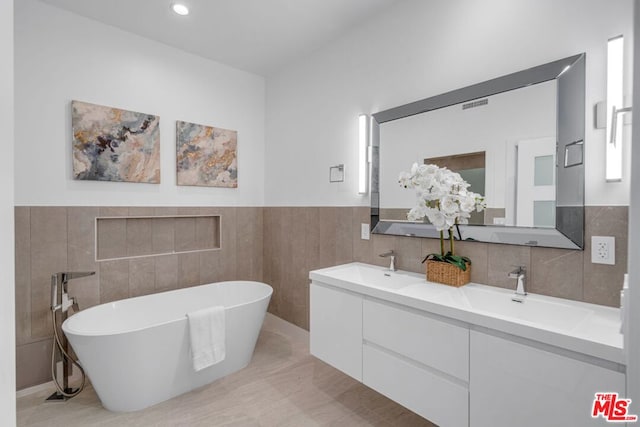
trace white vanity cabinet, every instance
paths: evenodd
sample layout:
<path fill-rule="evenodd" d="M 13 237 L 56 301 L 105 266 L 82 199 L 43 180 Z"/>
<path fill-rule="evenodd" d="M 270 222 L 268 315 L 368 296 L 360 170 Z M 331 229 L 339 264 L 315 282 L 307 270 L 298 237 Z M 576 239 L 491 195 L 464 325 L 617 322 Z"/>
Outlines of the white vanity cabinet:
<path fill-rule="evenodd" d="M 310 350 L 311 354 L 356 379 L 362 382 L 362 296 L 357 294 L 316 283 L 311 283 L 310 288 Z"/>
<path fill-rule="evenodd" d="M 470 350 L 470 427 L 541 427 L 579 427 L 595 425 L 602 426 L 608 424 L 601 418 L 595 419 L 591 417 L 592 403 L 596 392 L 617 392 L 623 397 L 625 390 L 625 374 L 556 353 L 480 332 L 471 331 Z"/>
<path fill-rule="evenodd" d="M 413 309 L 365 298 L 363 302 L 363 383 L 442 427 L 453 426 L 466 426 L 468 422 L 469 330 Z"/>
<path fill-rule="evenodd" d="M 618 312 L 612 308 L 531 295 L 523 305 L 511 302 L 512 292 L 473 284 L 461 289 L 426 283 L 422 276 L 388 271 L 380 267 L 354 263 L 312 272 L 310 344 L 312 354 L 441 427 L 574 427 L 610 425 L 604 419 L 591 417 L 595 393 L 616 393 L 625 398 L 625 371 Z"/>

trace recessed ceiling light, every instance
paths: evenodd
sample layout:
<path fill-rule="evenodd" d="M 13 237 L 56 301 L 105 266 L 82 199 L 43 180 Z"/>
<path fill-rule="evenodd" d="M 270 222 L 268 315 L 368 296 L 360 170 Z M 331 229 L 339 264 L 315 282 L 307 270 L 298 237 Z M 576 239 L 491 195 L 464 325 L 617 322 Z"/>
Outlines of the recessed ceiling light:
<path fill-rule="evenodd" d="M 189 10 L 187 6 L 183 4 L 178 3 L 174 3 L 173 5 L 172 3 L 172 10 L 177 14 L 183 16 L 185 16 L 189 14 Z"/>

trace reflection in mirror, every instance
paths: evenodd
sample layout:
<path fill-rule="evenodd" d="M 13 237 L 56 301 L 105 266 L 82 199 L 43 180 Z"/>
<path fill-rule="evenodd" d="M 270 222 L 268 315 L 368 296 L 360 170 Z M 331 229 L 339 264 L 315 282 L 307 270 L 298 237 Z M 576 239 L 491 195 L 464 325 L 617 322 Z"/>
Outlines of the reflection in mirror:
<path fill-rule="evenodd" d="M 469 185 L 468 190 L 481 195 L 485 195 L 486 169 L 486 152 L 482 152 L 458 154 L 447 156 L 424 159 L 423 163 L 426 165 L 432 164 L 442 168 L 446 168 L 459 174 Z M 408 212 L 410 208 L 388 208 L 380 207 L 381 217 L 385 219 L 404 220 L 408 219 Z M 485 219 L 486 209 L 481 212 L 473 211 L 468 221 L 469 224 L 481 225 L 485 223 Z M 424 217 L 424 223 L 428 223 L 428 219 Z M 415 197 L 413 202 L 415 205 Z"/>
<path fill-rule="evenodd" d="M 550 204 L 555 210 L 555 187 L 553 182 L 547 185 L 535 184 L 543 182 L 534 180 L 535 164 L 548 165 L 538 171 L 553 175 L 555 160 L 556 81 L 551 81 L 483 98 L 483 102 L 463 103 L 389 122 L 380 125 L 380 137 L 383 142 L 380 147 L 380 219 L 407 220 L 406 213 L 416 203 L 412 191 L 398 191 L 397 174 L 413 162 L 433 163 L 457 172 L 472 185 L 471 191 L 484 195 L 487 205 L 486 212 L 476 213 L 469 223 L 478 225 L 491 224 L 527 226 L 542 226 L 542 223 L 534 221 L 534 207 L 543 201 L 548 203 L 544 226 L 555 227 L 555 221 L 551 222 L 548 213 Z M 473 157 L 477 153 L 482 153 L 482 157 Z"/>
<path fill-rule="evenodd" d="M 374 161 L 372 173 L 372 224 L 382 221 L 374 229 L 374 233 L 430 236 L 429 224 L 407 222 L 407 213 L 416 203 L 414 192 L 398 186 L 398 174 L 414 163 L 435 164 L 458 172 L 471 185 L 471 191 L 485 195 L 487 210 L 473 215 L 461 239 L 568 248 L 582 248 L 583 231 L 584 173 L 583 159 L 584 119 L 584 54 L 568 58 L 465 88 L 374 114 Z"/>
<path fill-rule="evenodd" d="M 485 195 L 486 167 L 486 153 L 483 151 L 474 153 L 465 153 L 440 157 L 424 159 L 424 164 L 431 164 L 451 170 L 460 174 L 461 178 L 469 184 L 468 190 L 481 195 Z M 469 220 L 469 224 L 484 224 L 486 209 L 480 212 L 472 211 Z"/>

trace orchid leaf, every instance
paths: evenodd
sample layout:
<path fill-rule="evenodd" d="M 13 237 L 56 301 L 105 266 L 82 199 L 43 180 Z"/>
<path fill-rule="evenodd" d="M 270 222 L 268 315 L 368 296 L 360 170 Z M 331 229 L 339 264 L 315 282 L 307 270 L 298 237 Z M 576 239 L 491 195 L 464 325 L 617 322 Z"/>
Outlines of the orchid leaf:
<path fill-rule="evenodd" d="M 447 262 L 445 256 L 435 253 L 431 253 L 433 254 L 428 254 L 422 261 L 422 263 L 426 262 L 428 260 L 434 260 L 442 262 Z"/>
<path fill-rule="evenodd" d="M 466 271 L 466 265 L 464 261 L 461 257 L 453 255 L 447 255 L 446 257 L 448 262 L 456 266 L 461 269 L 461 270 Z"/>
<path fill-rule="evenodd" d="M 446 253 L 448 254 L 442 255 L 435 253 L 429 254 L 423 259 L 422 263 L 428 260 L 433 260 L 441 262 L 446 262 L 454 265 L 459 268 L 463 271 L 467 271 L 467 263 L 472 264 L 468 257 L 453 255 L 449 252 Z"/>

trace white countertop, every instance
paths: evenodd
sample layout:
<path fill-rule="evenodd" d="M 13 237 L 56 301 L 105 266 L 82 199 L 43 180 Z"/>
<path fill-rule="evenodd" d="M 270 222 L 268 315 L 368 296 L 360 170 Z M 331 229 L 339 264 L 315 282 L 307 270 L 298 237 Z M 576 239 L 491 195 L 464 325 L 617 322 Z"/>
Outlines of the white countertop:
<path fill-rule="evenodd" d="M 449 318 L 553 346 L 624 365 L 623 336 L 620 332 L 620 309 L 534 294 L 526 295 L 523 303 L 513 302 L 514 291 L 495 287 L 472 283 L 459 288 L 425 281 L 425 275 L 402 271 L 390 272 L 387 268 L 361 263 L 352 263 L 311 271 L 309 276 L 311 280 L 368 296 L 395 303 Z"/>

